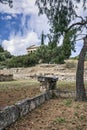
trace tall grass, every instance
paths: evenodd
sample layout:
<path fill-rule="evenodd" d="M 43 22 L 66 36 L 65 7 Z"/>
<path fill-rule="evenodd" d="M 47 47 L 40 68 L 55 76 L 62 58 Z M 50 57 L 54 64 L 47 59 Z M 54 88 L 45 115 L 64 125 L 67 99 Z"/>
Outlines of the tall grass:
<path fill-rule="evenodd" d="M 74 81 L 68 82 L 70 81 L 58 81 L 57 84 L 57 88 L 61 89 L 62 90 L 72 90 L 70 91 L 76 90 L 76 82 Z M 87 91 L 87 81 L 85 81 L 85 87 Z"/>
<path fill-rule="evenodd" d="M 14 88 L 18 89 L 21 89 L 25 87 L 34 87 L 39 86 L 39 82 L 36 80 L 31 79 L 27 80 L 18 80 L 5 82 L 0 82 L 0 92 L 1 90 L 10 89 L 16 89 Z"/>
<path fill-rule="evenodd" d="M 28 87 L 34 87 L 32 88 L 37 87 L 41 86 L 40 85 L 40 84 L 37 80 L 33 79 L 28 79 L 30 80 L 24 80 L 12 81 L 4 82 L 0 82 L 0 92 L 1 90 L 12 89 L 21 89 L 25 87 L 25 88 Z M 76 90 L 76 86 L 75 88 L 76 84 L 75 86 L 75 81 L 70 81 L 72 82 L 66 81 L 58 81 L 57 84 L 57 88 L 61 89 L 62 90 L 73 90 L 71 91 Z M 85 87 L 87 91 L 87 81 L 85 81 Z"/>

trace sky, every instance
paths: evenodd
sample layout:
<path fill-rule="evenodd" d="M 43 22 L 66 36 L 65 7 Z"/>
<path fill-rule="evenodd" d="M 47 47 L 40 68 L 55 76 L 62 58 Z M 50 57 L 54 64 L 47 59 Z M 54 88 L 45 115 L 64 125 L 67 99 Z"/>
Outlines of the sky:
<path fill-rule="evenodd" d="M 3 47 L 4 49 L 9 51 L 12 55 L 22 55 L 26 54 L 26 48 L 34 44 L 37 45 L 39 45 L 41 40 L 41 34 L 43 30 L 46 35 L 49 31 L 49 26 L 48 21 L 45 15 L 38 16 L 38 7 L 35 6 L 35 0 L 14 0 L 13 3 L 13 8 L 11 8 L 7 5 L 4 5 L 0 3 L 0 43 Z"/>
<path fill-rule="evenodd" d="M 8 51 L 13 55 L 23 55 L 27 53 L 26 50 L 26 48 L 34 44 L 36 45 L 40 45 L 41 38 L 41 34 L 43 30 L 45 35 L 49 33 L 49 29 L 50 27 L 48 23 L 47 17 L 44 15 L 42 15 L 38 16 L 38 8 L 39 7 L 35 6 L 35 0 L 13 0 L 13 8 L 11 8 L 7 5 L 1 4 L 0 2 L 0 43 L 3 47 L 4 49 Z M 74 56 L 78 55 L 80 51 L 82 46 L 82 42 L 80 40 L 76 45 L 76 53 L 72 53 L 72 56 Z M 82 9 L 80 7 L 78 11 L 80 15 L 82 13 Z"/>

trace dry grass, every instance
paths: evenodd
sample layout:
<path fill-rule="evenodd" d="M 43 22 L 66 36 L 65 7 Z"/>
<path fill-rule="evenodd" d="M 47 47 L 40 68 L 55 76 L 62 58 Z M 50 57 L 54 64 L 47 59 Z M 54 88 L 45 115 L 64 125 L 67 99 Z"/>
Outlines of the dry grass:
<path fill-rule="evenodd" d="M 40 92 L 40 84 L 37 80 L 33 79 L 29 79 L 31 80 L 22 80 L 16 81 L 4 82 L 0 82 L 0 109 L 1 109 L 6 106 L 8 105 L 12 105 L 13 104 L 19 100 L 25 99 L 26 98 L 30 98 L 34 96 L 39 94 Z M 70 90 L 72 91 L 76 89 L 75 86 L 75 81 L 70 82 L 64 81 L 58 81 L 57 84 L 57 88 L 59 88 L 61 90 Z M 87 91 L 87 82 L 85 82 L 86 89 Z"/>
<path fill-rule="evenodd" d="M 74 81 L 68 82 L 70 81 L 58 81 L 57 84 L 57 88 L 61 89 L 62 90 L 72 90 L 70 91 L 76 90 L 76 82 Z M 85 87 L 87 91 L 87 81 L 85 81 Z"/>
<path fill-rule="evenodd" d="M 39 88 L 39 82 L 38 82 L 35 80 L 21 80 L 23 81 L 18 81 L 4 82 L 0 82 L 0 109 L 1 109 L 6 106 L 9 105 L 11 105 L 15 103 L 19 100 L 21 100 L 26 98 L 30 98 L 40 93 Z"/>
<path fill-rule="evenodd" d="M 36 109 L 31 113 L 30 113 L 26 116 L 14 124 L 9 128 L 6 129 L 9 130 L 87 130 L 87 102 L 75 102 L 71 99 L 52 99 L 49 101 L 44 103 L 43 105 Z"/>

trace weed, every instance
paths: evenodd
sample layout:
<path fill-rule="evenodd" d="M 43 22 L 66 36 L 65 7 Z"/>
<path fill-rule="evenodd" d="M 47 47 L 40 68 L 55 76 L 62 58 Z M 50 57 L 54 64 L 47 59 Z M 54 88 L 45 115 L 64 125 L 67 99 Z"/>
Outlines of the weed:
<path fill-rule="evenodd" d="M 76 107 L 76 109 L 80 109 L 80 105 L 78 104 Z"/>
<path fill-rule="evenodd" d="M 73 114 L 78 118 L 79 118 L 79 114 L 76 112 Z"/>
<path fill-rule="evenodd" d="M 81 119 L 79 120 L 85 120 L 85 116 L 83 115 L 82 114 L 79 118 Z"/>
<path fill-rule="evenodd" d="M 76 68 L 76 63 L 73 61 L 70 61 L 66 62 L 66 68 L 70 69 L 75 68 Z"/>
<path fill-rule="evenodd" d="M 65 123 L 66 122 L 65 118 L 61 117 L 57 117 L 54 121 L 54 123 Z"/>
<path fill-rule="evenodd" d="M 70 99 L 66 99 L 68 100 L 64 100 L 64 105 L 69 106 L 71 106 L 72 102 L 72 100 Z"/>

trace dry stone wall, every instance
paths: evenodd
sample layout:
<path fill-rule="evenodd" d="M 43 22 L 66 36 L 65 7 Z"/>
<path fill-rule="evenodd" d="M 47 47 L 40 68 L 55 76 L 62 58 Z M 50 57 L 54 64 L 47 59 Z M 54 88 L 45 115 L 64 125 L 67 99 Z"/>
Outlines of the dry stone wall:
<path fill-rule="evenodd" d="M 12 81 L 13 79 L 13 74 L 0 74 L 0 81 Z"/>
<path fill-rule="evenodd" d="M 0 110 L 0 130 L 4 130 L 7 126 L 9 126 L 15 122 L 19 119 L 27 114 L 33 110 L 38 107 L 46 101 L 51 99 L 52 98 L 57 98 L 61 97 L 66 98 L 66 97 L 68 98 L 72 97 L 75 98 L 76 92 L 74 91 L 61 91 L 57 89 L 53 90 L 47 91 L 46 92 L 42 94 L 30 99 L 26 99 L 18 102 L 11 106 L 9 106 L 5 107 L 1 112 Z"/>
<path fill-rule="evenodd" d="M 0 130 L 4 130 L 6 127 L 10 125 L 16 121 L 21 117 L 22 117 L 28 113 L 42 104 L 46 101 L 50 99 L 52 96 L 51 92 L 49 91 L 46 92 L 40 95 L 30 99 L 26 99 L 22 101 L 17 102 L 15 105 L 9 106 L 8 106 L 1 111 L 0 112 Z"/>

